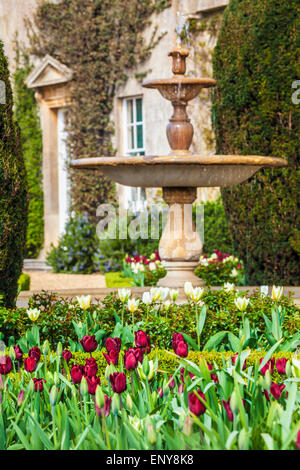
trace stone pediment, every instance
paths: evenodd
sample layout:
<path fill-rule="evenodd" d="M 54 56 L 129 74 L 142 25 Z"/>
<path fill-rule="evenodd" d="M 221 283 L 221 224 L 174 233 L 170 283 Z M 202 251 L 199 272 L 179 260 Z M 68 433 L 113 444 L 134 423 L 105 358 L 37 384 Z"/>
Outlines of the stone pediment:
<path fill-rule="evenodd" d="M 26 79 L 26 83 L 29 88 L 33 88 L 35 89 L 69 82 L 72 78 L 72 70 L 49 55 L 46 55 L 40 64 L 36 67 L 34 69 Z"/>

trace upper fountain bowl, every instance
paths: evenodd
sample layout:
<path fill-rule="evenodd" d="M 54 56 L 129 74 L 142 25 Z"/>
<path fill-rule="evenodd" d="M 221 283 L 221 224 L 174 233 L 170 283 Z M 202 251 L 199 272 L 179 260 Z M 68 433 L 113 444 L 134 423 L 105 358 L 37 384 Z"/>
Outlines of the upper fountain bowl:
<path fill-rule="evenodd" d="M 206 78 L 190 78 L 185 76 L 179 75 L 175 75 L 174 77 L 166 79 L 156 79 L 143 82 L 143 87 L 147 88 L 158 89 L 162 96 L 166 99 L 173 102 L 179 102 L 186 103 L 191 100 L 195 98 L 199 93 L 202 88 L 207 88 L 212 87 L 216 85 L 216 81 L 214 79 Z"/>

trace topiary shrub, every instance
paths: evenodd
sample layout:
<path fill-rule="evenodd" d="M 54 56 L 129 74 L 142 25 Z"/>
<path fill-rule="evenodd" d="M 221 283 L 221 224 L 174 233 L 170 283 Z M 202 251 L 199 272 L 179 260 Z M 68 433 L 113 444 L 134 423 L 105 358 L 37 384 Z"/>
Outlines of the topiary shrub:
<path fill-rule="evenodd" d="M 216 136 L 217 154 L 266 155 L 287 158 L 290 167 L 283 169 L 264 169 L 238 187 L 222 189 L 222 197 L 232 236 L 236 255 L 243 259 L 246 271 L 247 283 L 251 285 L 270 284 L 280 284 L 293 285 L 299 284 L 300 274 L 300 255 L 295 248 L 293 229 L 299 228 L 300 222 L 300 153 L 299 130 L 300 108 L 292 102 L 292 83 L 299 75 L 299 32 L 300 24 L 299 5 L 297 0 L 256 0 L 232 0 L 225 12 L 213 59 L 214 77 L 217 81 L 217 89 L 214 94 L 212 117 Z"/>
<path fill-rule="evenodd" d="M 20 291 L 29 291 L 30 289 L 30 283 L 31 279 L 29 275 L 25 273 L 22 273 L 19 278 L 18 281 L 18 286 Z"/>
<path fill-rule="evenodd" d="M 34 96 L 34 91 L 26 86 L 25 79 L 29 74 L 32 68 L 28 55 L 24 53 L 20 53 L 17 46 L 16 65 L 16 70 L 14 75 L 15 111 L 15 116 L 21 131 L 21 142 L 26 169 L 29 195 L 28 220 L 26 248 L 25 257 L 32 258 L 36 258 L 43 245 L 44 237 L 44 221 L 43 217 L 44 213 L 42 179 L 42 135 L 38 111 L 38 106 Z"/>
<path fill-rule="evenodd" d="M 5 96 L 2 96 L 4 104 L 0 104 L 0 293 L 3 294 L 3 302 L 5 306 L 10 307 L 14 306 L 18 288 L 18 279 L 22 271 L 25 244 L 26 240 L 27 213 L 28 207 L 26 173 L 20 142 L 19 128 L 14 121 L 13 116 L 13 101 L 7 61 L 3 51 L 3 44 L 0 40 L 0 78 L 1 82 L 5 87 Z"/>

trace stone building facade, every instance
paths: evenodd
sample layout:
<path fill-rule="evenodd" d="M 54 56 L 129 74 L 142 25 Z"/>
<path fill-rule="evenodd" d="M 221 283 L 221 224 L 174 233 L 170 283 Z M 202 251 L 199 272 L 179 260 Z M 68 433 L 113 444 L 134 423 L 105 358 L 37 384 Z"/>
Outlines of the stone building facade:
<path fill-rule="evenodd" d="M 115 125 L 115 133 L 113 143 L 119 156 L 140 154 L 163 155 L 170 151 L 165 132 L 165 128 L 172 113 L 172 106 L 156 91 L 143 88 L 139 76 L 147 79 L 171 77 L 171 60 L 167 55 L 174 45 L 176 40 L 175 29 L 177 21 L 177 11 L 203 25 L 217 23 L 229 0 L 172 0 L 172 7 L 152 16 L 150 25 L 144 32 L 145 41 L 149 41 L 156 26 L 158 35 L 163 36 L 153 50 L 149 59 L 134 70 L 129 72 L 128 81 L 117 89 L 111 118 Z M 62 233 L 68 216 L 68 179 L 65 161 L 67 157 L 66 152 L 64 124 L 65 112 L 69 102 L 69 89 L 72 79 L 72 71 L 51 57 L 47 55 L 43 60 L 35 63 L 35 68 L 27 80 L 27 85 L 35 90 L 35 95 L 40 107 L 40 113 L 43 136 L 43 180 L 45 212 L 45 245 L 38 259 L 43 260 L 51 244 L 55 244 Z M 0 38 L 3 42 L 11 71 L 14 67 L 14 58 L 13 41 L 17 30 L 19 43 L 27 44 L 25 18 L 31 17 L 39 0 L 0 0 Z M 197 98 L 189 103 L 188 112 L 195 129 L 192 151 L 199 154 L 214 154 L 215 149 L 210 117 L 210 92 L 204 89 Z M 187 75 L 196 77 L 211 76 L 211 57 L 217 36 L 216 29 L 202 27 L 192 35 L 190 47 L 190 54 L 187 61 Z M 147 193 L 141 188 L 134 189 L 118 185 L 120 203 L 138 210 L 159 196 L 159 189 L 147 189 Z M 218 188 L 203 188 L 198 191 L 198 200 L 215 199 L 219 192 Z"/>

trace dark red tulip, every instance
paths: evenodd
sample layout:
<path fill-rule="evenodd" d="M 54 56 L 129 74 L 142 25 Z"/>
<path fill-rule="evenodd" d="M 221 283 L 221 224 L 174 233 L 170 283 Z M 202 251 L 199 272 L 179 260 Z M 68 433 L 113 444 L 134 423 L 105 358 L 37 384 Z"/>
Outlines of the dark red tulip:
<path fill-rule="evenodd" d="M 11 371 L 12 367 L 12 362 L 10 357 L 8 356 L 1 356 L 0 359 L 0 374 L 5 375 L 9 373 Z"/>
<path fill-rule="evenodd" d="M 270 392 L 275 399 L 278 400 L 280 397 L 282 392 L 285 387 L 284 383 L 280 385 L 276 383 L 271 383 L 270 390 Z M 270 396 L 267 390 L 264 390 L 264 393 L 268 402 L 270 401 Z"/>
<path fill-rule="evenodd" d="M 233 422 L 234 416 L 230 406 L 230 399 L 229 397 L 228 401 L 222 400 L 223 405 L 228 417 L 229 421 Z"/>
<path fill-rule="evenodd" d="M 28 357 L 36 359 L 37 363 L 39 361 L 41 356 L 41 352 L 39 348 L 36 346 L 34 347 L 30 349 L 29 349 L 28 353 Z"/>
<path fill-rule="evenodd" d="M 109 338 L 111 337 L 107 338 L 105 342 L 105 346 L 109 354 L 112 351 L 119 352 L 121 348 L 121 339 L 117 337 L 113 338 Z"/>
<path fill-rule="evenodd" d="M 276 362 L 276 367 L 279 374 L 284 375 L 285 375 L 286 371 L 287 358 L 278 358 Z"/>
<path fill-rule="evenodd" d="M 126 377 L 124 373 L 120 372 L 114 372 L 114 373 L 109 376 L 109 377 L 113 392 L 114 392 L 119 394 L 125 391 L 127 387 L 126 381 Z"/>
<path fill-rule="evenodd" d="M 183 335 L 180 333 L 174 333 L 172 336 L 172 345 L 174 352 L 176 348 L 176 344 L 180 341 L 185 341 Z"/>
<path fill-rule="evenodd" d="M 169 376 L 168 384 L 171 391 L 172 390 L 173 390 L 175 386 L 175 381 L 173 377 L 173 375 Z"/>
<path fill-rule="evenodd" d="M 126 369 L 129 370 L 135 370 L 138 364 L 138 361 L 134 352 L 132 349 L 129 349 L 129 350 L 125 352 L 124 359 L 124 364 Z"/>
<path fill-rule="evenodd" d="M 91 357 L 86 359 L 86 363 L 84 367 L 84 373 L 85 377 L 93 377 L 97 375 L 98 368 L 97 363 L 95 359 Z"/>
<path fill-rule="evenodd" d="M 109 365 L 112 363 L 112 364 L 117 365 L 119 360 L 119 352 L 115 350 L 111 349 L 108 354 L 104 353 L 103 354 L 106 360 Z"/>
<path fill-rule="evenodd" d="M 138 348 L 141 348 L 141 352 L 144 354 L 146 350 L 147 352 L 148 355 L 151 351 L 151 345 L 150 336 L 145 333 L 144 331 L 140 330 L 135 333 L 135 343 Z"/>
<path fill-rule="evenodd" d="M 210 375 L 212 379 L 216 384 L 220 382 L 219 381 L 218 378 L 216 374 L 211 373 Z M 208 363 L 207 362 L 208 369 L 210 370 L 214 369 L 213 368 L 212 364 Z"/>
<path fill-rule="evenodd" d="M 295 443 L 298 449 L 300 450 L 300 428 L 297 434 L 297 438 L 296 443 Z"/>
<path fill-rule="evenodd" d="M 106 417 L 109 415 L 111 407 L 111 397 L 108 397 L 106 394 L 105 397 L 105 403 L 103 408 L 99 408 L 95 402 L 95 404 L 96 412 L 99 417 L 105 416 Z"/>
<path fill-rule="evenodd" d="M 178 333 L 174 333 L 172 337 L 172 344 L 175 354 L 181 357 L 187 357 L 188 355 L 188 347 L 187 343 L 184 339 L 182 334 Z"/>
<path fill-rule="evenodd" d="M 95 335 L 89 336 L 91 335 L 85 335 L 80 341 L 81 344 L 85 352 L 92 352 L 96 350 L 98 345 L 98 344 L 95 338 Z"/>
<path fill-rule="evenodd" d="M 37 365 L 37 360 L 35 358 L 29 357 L 24 360 L 24 367 L 27 372 L 32 372 L 36 369 Z"/>
<path fill-rule="evenodd" d="M 15 355 L 17 361 L 21 361 L 23 358 L 23 352 L 19 345 L 15 345 L 14 347 Z"/>
<path fill-rule="evenodd" d="M 95 395 L 96 389 L 99 384 L 100 386 L 100 378 L 95 376 L 91 377 L 86 376 L 86 379 L 88 387 L 88 393 L 92 394 L 90 395 Z"/>
<path fill-rule="evenodd" d="M 195 392 L 191 392 L 189 393 L 188 394 L 188 403 L 189 409 L 194 415 L 198 416 L 204 413 L 206 408 L 204 404 L 200 401 Z M 205 396 L 202 391 L 198 390 L 197 393 L 202 399 L 206 401 Z"/>
<path fill-rule="evenodd" d="M 275 360 L 273 357 L 271 360 L 267 361 L 267 362 L 264 366 L 260 371 L 264 376 L 266 372 L 268 370 L 269 370 L 271 375 L 273 375 L 274 371 L 274 368 Z M 264 358 L 260 359 L 260 364 L 262 363 L 263 359 Z"/>
<path fill-rule="evenodd" d="M 182 382 L 184 383 L 185 381 L 184 375 L 185 371 L 184 367 L 183 369 L 182 367 L 180 370 L 180 377 Z M 196 376 L 193 373 L 189 372 L 188 373 L 188 374 L 192 381 L 192 379 Z"/>
<path fill-rule="evenodd" d="M 73 365 L 72 369 L 71 370 L 71 377 L 74 384 L 76 384 L 80 383 L 83 376 L 83 367 L 80 365 Z"/>
<path fill-rule="evenodd" d="M 41 392 L 43 391 L 43 385 L 44 381 L 46 384 L 46 380 L 42 378 L 41 379 L 33 378 L 34 384 L 34 388 L 36 393 L 37 391 Z"/>
<path fill-rule="evenodd" d="M 62 350 L 62 359 L 63 357 L 68 364 L 69 362 L 72 357 L 72 353 L 68 350 L 64 350 L 63 352 Z"/>

